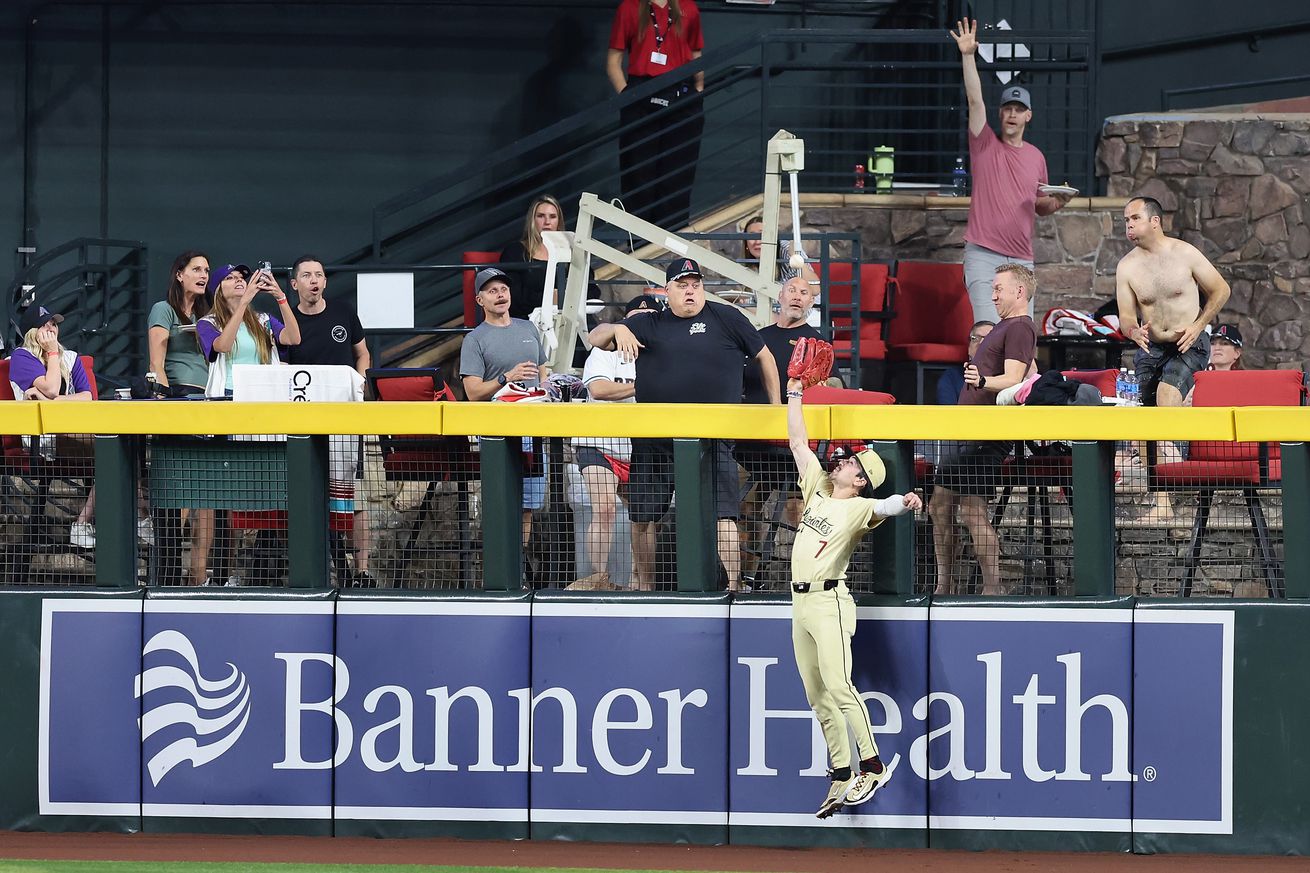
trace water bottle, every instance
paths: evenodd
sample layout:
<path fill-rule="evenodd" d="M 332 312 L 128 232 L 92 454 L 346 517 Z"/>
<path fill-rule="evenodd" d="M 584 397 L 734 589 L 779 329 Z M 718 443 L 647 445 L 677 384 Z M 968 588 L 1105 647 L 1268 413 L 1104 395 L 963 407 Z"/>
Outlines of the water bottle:
<path fill-rule="evenodd" d="M 1140 396 L 1140 386 L 1136 377 L 1134 370 L 1128 370 L 1126 378 L 1126 389 L 1127 401 L 1126 405 L 1135 407 L 1141 405 Z"/>
<path fill-rule="evenodd" d="M 965 159 L 961 156 L 957 156 L 952 173 L 953 194 L 960 197 L 967 196 L 969 192 L 969 175 L 965 165 Z"/>
<path fill-rule="evenodd" d="M 1115 390 L 1118 401 L 1121 406 L 1127 404 L 1127 367 L 1121 367 L 1116 377 Z"/>

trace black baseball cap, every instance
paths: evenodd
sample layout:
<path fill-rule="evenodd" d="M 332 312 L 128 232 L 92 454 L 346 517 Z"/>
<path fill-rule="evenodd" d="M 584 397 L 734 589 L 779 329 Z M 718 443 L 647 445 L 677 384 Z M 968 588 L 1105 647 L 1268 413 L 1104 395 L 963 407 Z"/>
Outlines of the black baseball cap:
<path fill-rule="evenodd" d="M 1222 324 L 1217 327 L 1212 335 L 1212 339 L 1222 339 L 1227 341 L 1238 348 L 1243 348 L 1243 339 L 1240 331 L 1235 324 Z"/>
<path fill-rule="evenodd" d="M 50 312 L 46 307 L 33 303 L 23 313 L 20 319 L 20 332 L 25 335 L 31 330 L 42 326 L 51 321 L 57 324 L 62 323 L 64 315 Z"/>
<path fill-rule="evenodd" d="M 687 276 L 692 276 L 701 277 L 703 272 L 696 261 L 684 258 L 671 262 L 666 269 L 666 284 Z"/>
<path fill-rule="evenodd" d="M 666 298 L 647 293 L 638 295 L 627 302 L 624 310 L 625 316 L 639 310 L 648 310 L 659 312 L 667 308 Z"/>

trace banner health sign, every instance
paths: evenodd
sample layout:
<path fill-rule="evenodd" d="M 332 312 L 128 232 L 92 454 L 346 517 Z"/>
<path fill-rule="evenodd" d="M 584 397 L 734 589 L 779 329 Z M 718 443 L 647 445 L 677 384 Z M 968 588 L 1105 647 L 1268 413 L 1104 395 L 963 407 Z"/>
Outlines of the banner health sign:
<path fill-rule="evenodd" d="M 38 789 L 41 814 L 455 822 L 871 828 L 1231 834 L 1233 614 L 1230 610 L 970 607 L 862 607 L 854 654 L 856 686 L 863 690 L 884 760 L 896 775 L 873 802 L 819 823 L 812 814 L 826 789 L 827 752 L 795 671 L 787 604 L 407 601 L 403 600 L 278 601 L 184 600 L 106 601 L 47 598 L 43 606 Z"/>

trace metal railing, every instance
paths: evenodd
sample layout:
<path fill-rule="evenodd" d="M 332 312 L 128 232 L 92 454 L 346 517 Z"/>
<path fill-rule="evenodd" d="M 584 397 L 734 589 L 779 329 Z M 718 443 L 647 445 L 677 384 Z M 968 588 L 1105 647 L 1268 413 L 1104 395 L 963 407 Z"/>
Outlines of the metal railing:
<path fill-rule="evenodd" d="M 145 243 L 138 241 L 90 238 L 78 238 L 46 251 L 17 274 L 4 297 L 5 341 L 9 344 L 22 341 L 17 324 L 23 310 L 34 301 L 66 316 L 61 338 L 63 345 L 96 358 L 96 376 L 110 385 L 123 383 L 145 371 L 144 329 L 145 317 L 144 303 L 148 287 L 148 251 Z"/>
<path fill-rule="evenodd" d="M 945 32 L 918 30 L 875 30 L 860 32 L 809 29 L 772 31 L 716 50 L 681 69 L 688 76 L 704 72 L 704 128 L 692 201 L 693 215 L 760 190 L 766 140 L 782 127 L 806 139 L 807 168 L 802 180 L 803 191 L 854 191 L 856 164 L 866 164 L 874 145 L 896 147 L 896 178 L 904 184 L 949 187 L 956 156 L 968 155 L 959 55 Z M 668 85 L 655 81 L 639 84 L 593 108 L 563 120 L 504 149 L 377 205 L 370 247 L 339 259 L 342 263 L 456 261 L 464 250 L 496 250 L 518 235 L 527 206 L 534 194 L 549 190 L 568 207 L 586 190 L 607 198 L 623 197 L 619 168 L 620 145 L 641 123 L 622 124 L 623 110 L 655 96 Z M 1093 140 L 1099 126 L 1092 97 L 1095 74 L 1094 34 L 1089 30 L 993 32 L 998 39 L 1026 45 L 1030 56 L 982 65 L 990 100 L 999 86 L 995 71 L 1018 75 L 1040 108 L 1029 138 L 1045 150 L 1051 176 L 1090 190 L 1093 177 Z M 459 293 L 453 284 L 432 288 L 420 298 L 421 317 Z M 660 178 L 647 183 L 658 192 Z"/>
<path fill-rule="evenodd" d="M 786 585 L 796 508 L 790 504 L 796 465 L 778 439 L 785 434 L 782 410 L 765 406 L 697 406 L 694 418 L 681 406 L 427 403 L 326 404 L 164 402 L 8 403 L 0 427 L 7 445 L 28 433 L 31 453 L 5 451 L 0 567 L 10 585 L 187 585 L 204 581 L 261 586 L 498 589 L 593 587 L 692 592 L 722 589 L 722 542 L 712 509 L 727 484 L 740 500 L 740 577 L 767 591 Z M 1302 440 L 1304 410 L 1263 408 L 1130 409 L 817 406 L 806 409 L 810 436 L 822 454 L 849 441 L 872 442 L 888 469 L 879 495 L 921 489 L 929 510 L 881 524 L 852 563 L 850 585 L 858 592 L 945 595 L 1000 593 L 1050 597 L 1117 595 L 1304 598 L 1310 596 L 1310 540 L 1293 534 L 1310 520 L 1310 457 Z M 669 439 L 668 467 L 677 502 L 656 525 L 645 564 L 654 571 L 632 583 L 626 502 L 588 486 L 581 449 L 623 436 Z M 1280 473 L 1262 463 L 1260 480 L 1165 479 L 1174 441 L 1190 439 L 1212 457 L 1221 444 L 1249 454 L 1254 441 L 1265 441 L 1264 454 L 1281 449 Z M 984 439 L 1019 445 L 995 473 L 968 480 L 949 442 Z M 702 451 L 733 439 L 744 478 L 726 483 L 706 474 Z M 942 489 L 978 497 L 983 514 L 942 510 Z M 88 488 L 96 487 L 94 547 L 72 525 L 86 522 Z M 1134 458 L 1131 441 L 1158 441 L 1148 457 Z M 94 460 L 74 452 L 96 431 Z M 360 465 L 341 473 L 343 453 Z M 286 439 L 250 437 L 290 430 Z M 610 533 L 598 540 L 598 518 Z"/>

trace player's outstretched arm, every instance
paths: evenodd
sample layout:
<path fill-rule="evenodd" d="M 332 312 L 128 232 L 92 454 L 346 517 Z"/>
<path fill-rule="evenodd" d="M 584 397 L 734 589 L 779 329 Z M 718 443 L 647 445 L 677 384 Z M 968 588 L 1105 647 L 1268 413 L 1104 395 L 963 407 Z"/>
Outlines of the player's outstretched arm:
<path fill-rule="evenodd" d="M 789 446 L 798 469 L 802 474 L 811 463 L 817 463 L 818 459 L 809 446 L 808 436 L 803 413 L 802 384 L 801 380 L 793 378 L 787 382 L 787 418 Z"/>

